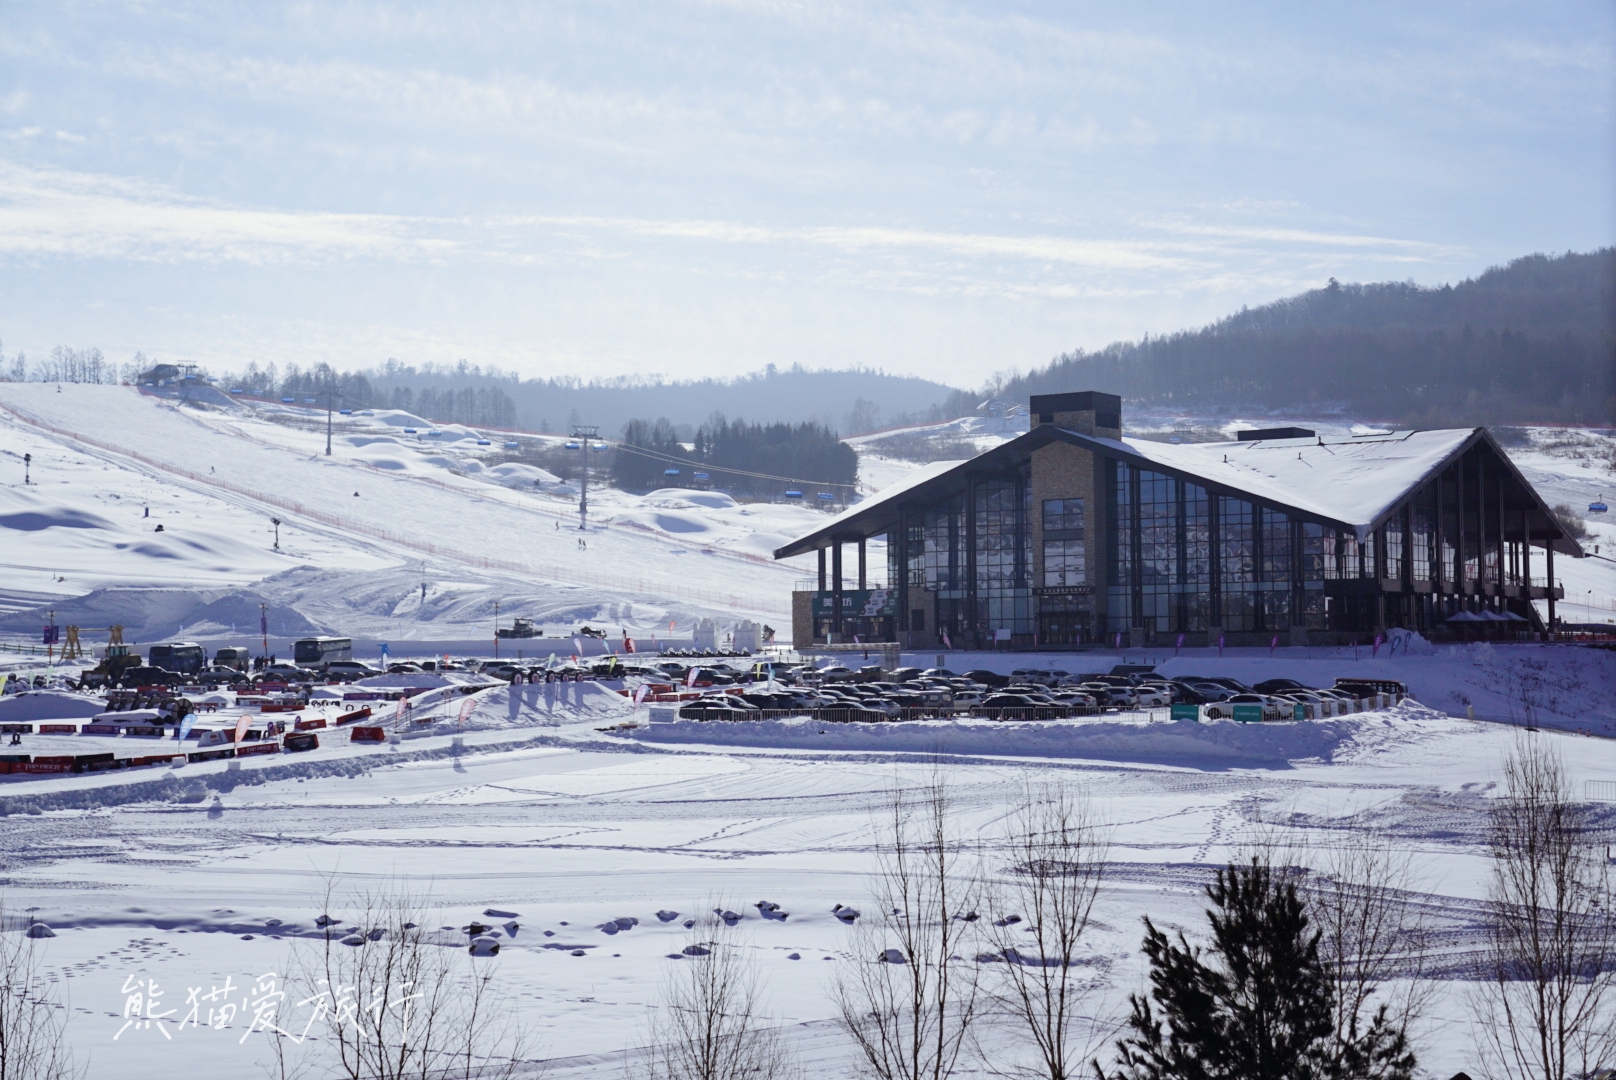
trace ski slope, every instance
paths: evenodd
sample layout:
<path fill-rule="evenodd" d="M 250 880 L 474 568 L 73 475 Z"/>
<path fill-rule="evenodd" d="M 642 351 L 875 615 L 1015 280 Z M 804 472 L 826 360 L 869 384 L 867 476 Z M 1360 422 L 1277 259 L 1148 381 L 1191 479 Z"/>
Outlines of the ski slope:
<path fill-rule="evenodd" d="M 498 601 L 504 623 L 517 614 L 555 625 L 604 621 L 633 635 L 688 635 L 695 620 L 708 616 L 726 627 L 746 618 L 788 627 L 789 592 L 805 567 L 774 563 L 765 553 L 823 516 L 804 506 L 742 505 L 722 496 L 670 491 L 639 497 L 602 489 L 592 493 L 589 528 L 579 531 L 575 493 L 556 483 L 531 484 L 530 466 L 480 466 L 474 432 L 447 428 L 428 444 L 400 435 L 406 417 L 353 418 L 324 456 L 324 433 L 272 421 L 249 409 L 185 407 L 123 387 L 4 384 L 0 386 L 0 449 L 19 469 L 0 490 L 0 521 L 8 522 L 1 562 L 18 606 L 38 611 L 42 597 L 61 599 L 61 623 L 137 625 L 152 636 L 228 634 L 256 624 L 260 601 L 288 616 L 272 621 L 272 632 L 294 634 L 318 630 L 376 639 L 488 639 Z M 82 618 L 73 609 L 73 598 L 114 586 L 151 587 L 146 596 L 97 594 Z M 23 453 L 33 454 L 33 486 L 20 484 Z M 188 608 L 176 586 L 196 594 Z"/>

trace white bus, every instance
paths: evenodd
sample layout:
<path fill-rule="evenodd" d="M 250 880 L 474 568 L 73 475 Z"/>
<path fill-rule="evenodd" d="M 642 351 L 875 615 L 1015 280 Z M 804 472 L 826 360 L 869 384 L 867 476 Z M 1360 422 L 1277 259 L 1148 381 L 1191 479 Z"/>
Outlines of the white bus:
<path fill-rule="evenodd" d="M 317 637 L 297 640 L 294 644 L 294 662 L 301 667 L 322 669 L 334 661 L 347 661 L 352 659 L 352 642 L 350 638 L 342 637 Z"/>

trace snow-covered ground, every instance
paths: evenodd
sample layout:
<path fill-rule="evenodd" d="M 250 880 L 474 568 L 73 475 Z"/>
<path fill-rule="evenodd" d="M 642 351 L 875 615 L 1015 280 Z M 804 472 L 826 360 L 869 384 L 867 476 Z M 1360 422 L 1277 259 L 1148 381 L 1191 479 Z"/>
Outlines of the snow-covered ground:
<path fill-rule="evenodd" d="M 272 634 L 290 636 L 321 630 L 377 641 L 489 639 L 497 602 L 503 624 L 520 614 L 567 636 L 581 622 L 603 623 L 634 635 L 688 636 L 697 619 L 713 618 L 723 630 L 746 618 L 789 630 L 789 592 L 810 567 L 773 562 L 771 550 L 823 520 L 821 510 L 790 504 L 741 504 L 721 494 L 666 490 L 639 497 L 603 488 L 591 490 L 589 530 L 579 532 L 576 494 L 559 484 L 508 483 L 513 464 L 483 467 L 479 460 L 502 447 L 502 436 L 478 447 L 477 433 L 453 427 L 434 428 L 402 413 L 343 418 L 330 458 L 311 411 L 297 427 L 248 408 L 201 410 L 120 387 L 0 384 L 0 453 L 9 464 L 1 489 L 0 629 L 32 633 L 54 600 L 59 624 L 126 626 L 128 640 L 248 638 L 267 603 Z M 23 486 L 23 454 L 32 454 L 32 485 Z M 3 610 L 30 614 L 4 622 Z M 402 432 L 419 423 L 420 439 Z"/>
<path fill-rule="evenodd" d="M 1477 1066 L 1460 977 L 1485 879 L 1484 811 L 1510 747 L 1529 737 L 1559 749 L 1576 786 L 1616 779 L 1616 652 L 1536 646 L 1456 648 L 1393 657 L 1362 650 L 1133 650 L 1124 655 L 947 654 L 948 667 L 1107 669 L 1113 662 L 1155 662 L 1167 674 L 1401 679 L 1417 698 L 1397 708 L 1301 724 L 1176 723 L 1143 717 L 1026 725 L 949 721 L 878 725 L 680 723 L 620 729 L 646 713 L 589 684 L 430 690 L 398 743 L 354 743 L 326 728 L 319 751 L 69 776 L 0 776 L 0 904 L 52 928 L 41 944 L 54 987 L 69 998 L 70 1040 L 92 1078 L 258 1074 L 271 1052 L 241 1015 L 179 1030 L 191 989 L 237 1003 L 266 972 L 288 975 L 324 913 L 352 922 L 358 894 L 405 882 L 429 902 L 446 944 L 475 918 L 494 922 L 502 951 L 485 965 L 501 1000 L 560 1078 L 632 1074 L 659 985 L 689 938 L 682 921 L 721 904 L 734 910 L 785 1035 L 815 1077 L 851 1074 L 851 1051 L 832 1023 L 828 983 L 853 957 L 834 905 L 868 906 L 874 820 L 888 790 L 942 771 L 961 836 L 991 837 L 1028 779 L 1065 779 L 1087 791 L 1115 838 L 1093 946 L 1112 1006 L 1141 985 L 1140 916 L 1200 932 L 1200 882 L 1259 833 L 1298 844 L 1347 827 L 1415 856 L 1423 902 L 1446 933 L 1444 978 L 1420 1040 L 1423 1072 L 1439 1078 Z M 426 440 L 430 426 L 399 414 L 343 420 L 326 459 L 323 430 L 245 410 L 184 410 L 126 389 L 0 385 L 0 611 L 28 630 L 53 602 L 63 623 L 140 626 L 150 637 L 254 635 L 261 602 L 284 634 L 319 629 L 404 642 L 487 637 L 494 616 L 531 615 L 557 632 L 583 621 L 687 636 L 694 619 L 763 619 L 784 630 L 788 591 L 809 569 L 755 558 L 824 518 L 814 509 L 667 492 L 637 497 L 592 490 L 587 552 L 578 546 L 574 498 L 546 478 L 480 464 L 503 440 L 448 428 Z M 1511 455 L 1554 503 L 1609 498 L 1609 437 L 1533 429 Z M 1556 562 L 1567 586 L 1566 616 L 1612 618 L 1614 529 L 1596 519 L 1601 559 Z M 140 736 L 25 734 L 20 752 L 39 755 L 158 743 Z M 168 1025 L 123 1030 L 129 986 L 157 981 Z M 30 694 L 5 700 L 0 724 L 51 711 L 82 717 L 92 704 Z M 865 478 L 899 479 L 912 465 L 864 453 Z M 1015 434 L 957 422 L 947 436 L 984 444 Z M 300 1025 L 311 986 L 293 984 L 281 1021 Z M 223 730 L 240 715 L 226 706 L 203 723 Z M 32 453 L 35 485 L 22 486 L 20 454 Z M 780 903 L 788 918 L 763 918 L 758 901 Z M 269 517 L 283 518 L 279 554 Z M 1545 730 L 1523 734 L 1528 712 Z"/>
<path fill-rule="evenodd" d="M 562 1077 L 612 1077 L 633 1064 L 661 982 L 690 938 L 681 921 L 721 905 L 743 914 L 740 937 L 764 977 L 769 1005 L 812 1075 L 849 1075 L 850 1049 L 834 1030 L 828 983 L 851 958 L 849 929 L 831 913 L 836 904 L 867 905 L 873 831 L 885 790 L 941 770 L 952 789 L 955 824 L 966 837 L 991 836 L 1027 779 L 1062 779 L 1083 787 L 1114 831 L 1112 860 L 1092 947 L 1106 965 L 1110 1005 L 1140 984 L 1140 915 L 1198 930 L 1199 883 L 1260 831 L 1299 844 L 1348 825 L 1417 855 L 1423 901 L 1461 958 L 1484 882 L 1483 810 L 1517 730 L 1442 716 L 1417 704 L 1313 724 L 1003 724 L 962 739 L 960 724 L 851 726 L 744 744 L 737 724 L 683 725 L 712 733 L 671 743 L 597 729 L 630 715 L 625 704 L 568 702 L 566 685 L 493 690 L 473 713 L 494 721 L 452 749 L 448 718 L 433 734 L 391 745 L 335 745 L 329 752 L 212 763 L 3 784 L 7 911 L 44 922 L 56 936 L 42 942 L 58 990 L 71 995 L 71 1041 L 93 1077 L 158 1075 L 175 1064 L 212 1075 L 249 1075 L 270 1061 L 267 1042 L 247 1032 L 251 1011 L 182 1029 L 189 993 L 233 984 L 235 1001 L 267 971 L 286 977 L 317 938 L 314 919 L 326 913 L 353 924 L 357 894 L 402 881 L 431 896 L 431 917 L 448 944 L 474 919 L 496 923 L 499 958 L 471 961 L 492 972 L 500 1000 Z M 1446 1076 L 1475 1064 L 1460 982 L 1449 963 L 1420 1046 L 1427 1075 Z M 1616 777 L 1616 741 L 1540 732 L 1565 755 L 1574 783 Z M 154 979 L 176 1012 L 161 1030 L 125 1027 L 126 990 Z M 315 992 L 291 980 L 281 1026 L 299 1031 L 313 1011 L 291 1004 Z M 788 918 L 763 918 L 758 901 L 778 903 Z"/>

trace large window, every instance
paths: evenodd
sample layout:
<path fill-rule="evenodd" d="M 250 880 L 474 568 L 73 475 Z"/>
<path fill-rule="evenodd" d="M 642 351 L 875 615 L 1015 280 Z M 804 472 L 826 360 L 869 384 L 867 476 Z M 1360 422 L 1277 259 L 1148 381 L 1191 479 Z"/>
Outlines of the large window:
<path fill-rule="evenodd" d="M 1248 631 L 1256 628 L 1255 597 L 1257 581 L 1255 508 L 1248 502 L 1220 495 L 1219 500 L 1220 536 L 1218 545 L 1222 603 L 1222 626 L 1229 631 Z"/>
<path fill-rule="evenodd" d="M 1291 612 L 1292 551 L 1291 544 L 1291 521 L 1286 515 L 1266 509 L 1261 512 L 1260 603 L 1263 628 L 1273 630 L 1285 629 L 1292 625 Z"/>
<path fill-rule="evenodd" d="M 1159 632 L 1168 632 L 1174 627 L 1173 604 L 1179 567 L 1179 539 L 1177 493 L 1178 483 L 1166 475 L 1142 470 L 1138 475 L 1139 491 L 1139 529 L 1140 547 L 1139 572 L 1141 625 Z"/>
<path fill-rule="evenodd" d="M 1087 568 L 1084 499 L 1065 499 L 1061 500 L 1044 500 L 1042 508 L 1043 545 L 1043 585 L 1047 588 L 1065 588 L 1078 586 L 1087 583 Z"/>
<path fill-rule="evenodd" d="M 1182 629 L 1196 631 L 1207 630 L 1211 620 L 1211 530 L 1209 497 L 1205 488 L 1185 482 L 1182 486 L 1183 506 L 1182 568 L 1180 583 L 1180 594 L 1182 598 Z"/>

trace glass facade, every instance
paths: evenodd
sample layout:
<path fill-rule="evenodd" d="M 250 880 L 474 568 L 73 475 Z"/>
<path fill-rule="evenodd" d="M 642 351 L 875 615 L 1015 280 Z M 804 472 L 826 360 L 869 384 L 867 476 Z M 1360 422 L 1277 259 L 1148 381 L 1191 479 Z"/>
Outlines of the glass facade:
<path fill-rule="evenodd" d="M 1025 470 L 1012 476 L 975 481 L 968 491 L 907 514 L 904 527 L 905 544 L 888 544 L 890 581 L 904 580 L 910 590 L 928 590 L 936 593 L 937 609 L 935 625 L 930 630 L 958 645 L 991 641 L 999 629 L 1030 638 L 1033 623 L 1030 489 Z M 910 629 L 929 629 L 915 625 L 911 614 Z"/>
<path fill-rule="evenodd" d="M 1439 629 L 1456 605 L 1521 600 L 1520 594 L 1465 589 L 1465 580 L 1518 585 L 1527 560 L 1522 537 L 1529 515 L 1542 515 L 1507 474 L 1480 474 L 1474 459 L 1429 478 L 1371 533 L 1310 521 L 1236 492 L 1221 493 L 1143 463 L 1101 458 L 1093 475 L 1094 496 L 1032 500 L 1031 461 L 992 475 L 963 478 L 952 494 L 905 506 L 888 547 L 889 579 L 936 598 L 910 597 L 898 617 L 905 629 L 946 637 L 956 647 L 975 647 L 1008 637 L 1016 644 L 1081 645 L 1116 632 L 1146 634 L 1136 645 L 1187 633 L 1271 635 L 1302 628 L 1360 633 L 1397 624 Z"/>
<path fill-rule="evenodd" d="M 1115 632 L 1137 628 L 1160 634 L 1177 632 L 1287 630 L 1293 626 L 1325 627 L 1329 613 L 1323 583 L 1335 574 L 1342 555 L 1334 531 L 1231 496 L 1213 496 L 1201 485 L 1117 462 L 1109 476 L 1110 526 L 1108 531 L 1107 630 Z"/>
<path fill-rule="evenodd" d="M 1042 508 L 1043 583 L 1044 588 L 1071 588 L 1087 584 L 1087 569 L 1084 500 L 1080 499 L 1044 500 Z"/>

